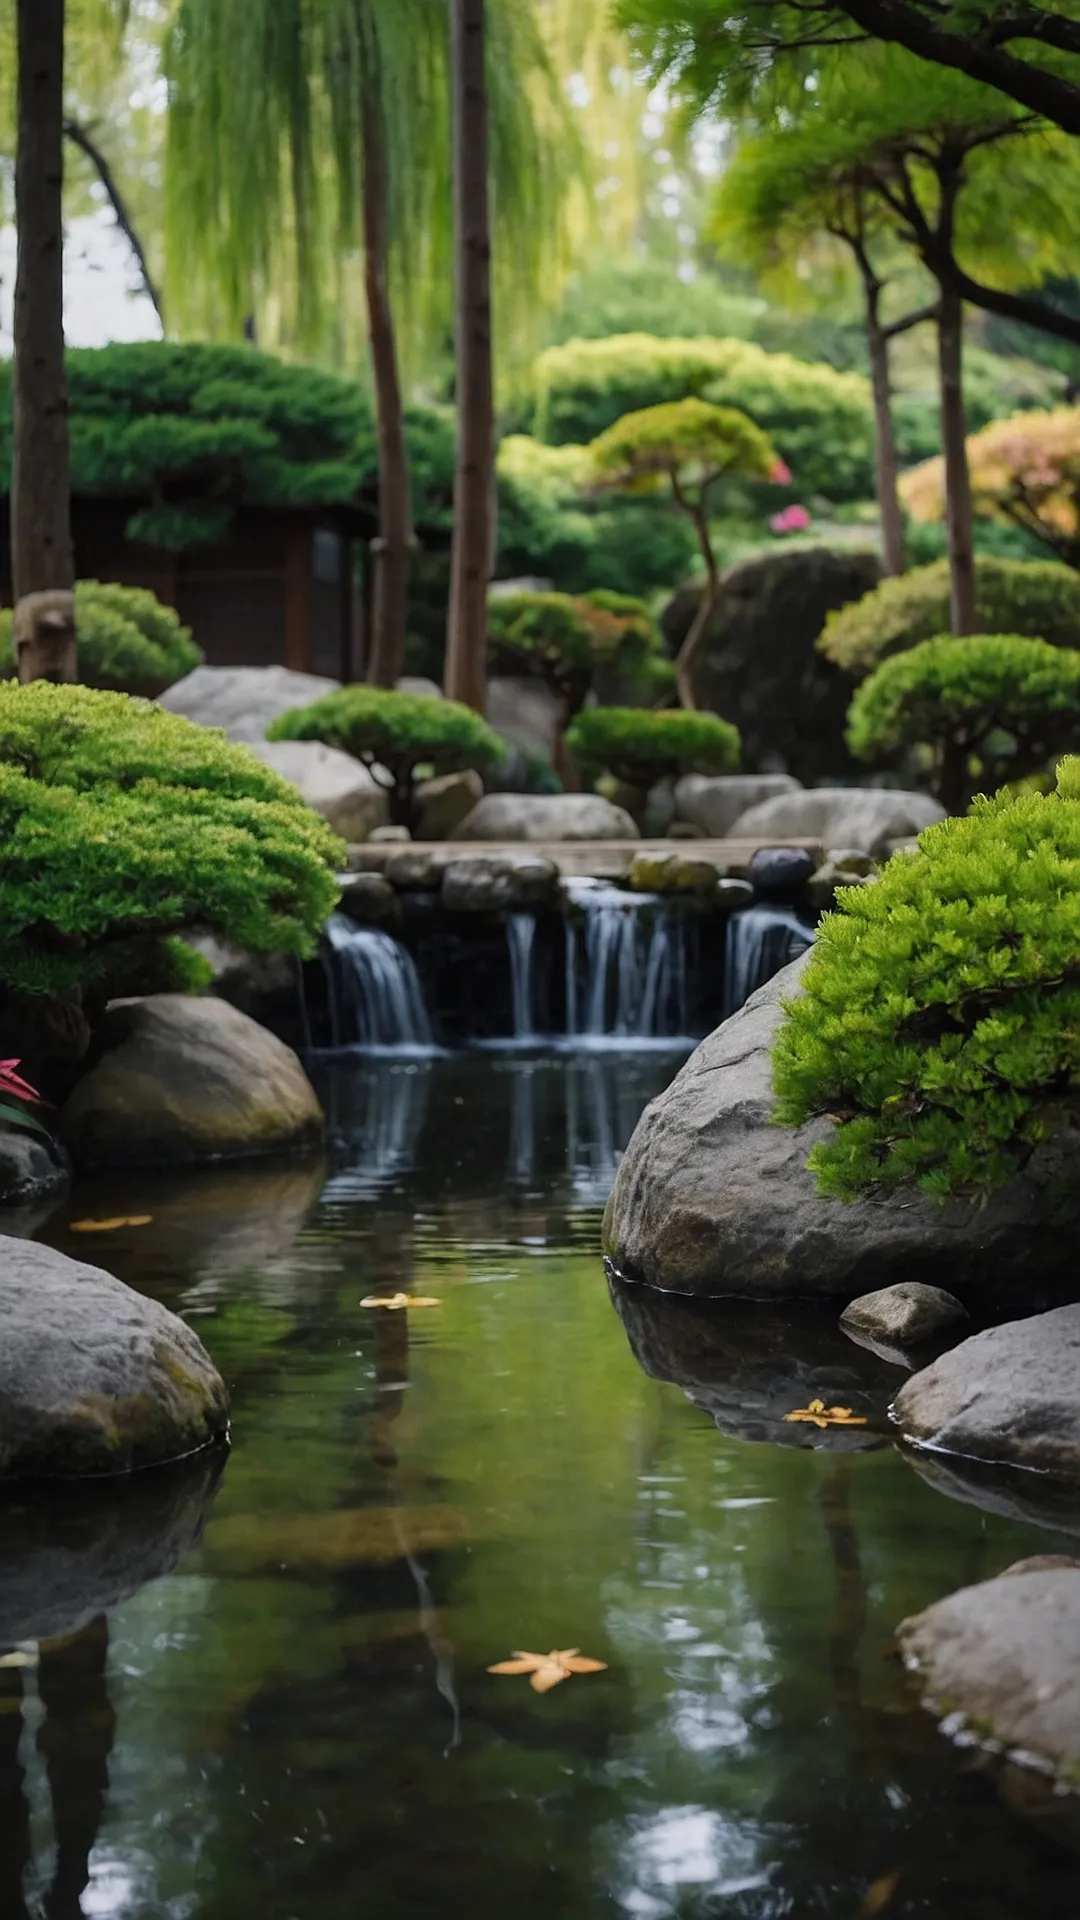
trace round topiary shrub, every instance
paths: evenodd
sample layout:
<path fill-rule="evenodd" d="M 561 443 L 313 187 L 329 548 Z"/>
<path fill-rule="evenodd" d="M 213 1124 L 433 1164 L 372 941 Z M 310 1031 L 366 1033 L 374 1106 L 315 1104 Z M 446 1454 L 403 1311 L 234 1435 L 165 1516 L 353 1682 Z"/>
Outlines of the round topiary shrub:
<path fill-rule="evenodd" d="M 865 760 L 885 760 L 919 747 L 931 755 L 933 789 L 941 802 L 951 813 L 964 811 L 976 790 L 989 788 L 1042 771 L 1054 755 L 1080 743 L 1080 652 L 1011 634 L 934 639 L 884 661 L 856 692 L 849 709 L 848 740 L 853 753 Z"/>
<path fill-rule="evenodd" d="M 895 855 L 872 886 L 839 891 L 837 912 L 824 916 L 798 998 L 790 1003 L 773 1054 L 778 1121 L 794 1125 L 825 1115 L 840 1123 L 809 1157 L 822 1192 L 850 1200 L 870 1186 L 912 1183 L 937 1196 L 1001 1185 L 1022 1166 L 1034 1147 L 1077 1108 L 1080 1068 L 1080 762 L 1072 758 L 1058 769 L 1058 792 L 977 800 L 971 814 L 924 830 L 916 853 Z"/>
<path fill-rule="evenodd" d="M 300 800 L 296 790 L 243 748 L 148 701 L 86 687 L 0 684 L 0 843 L 3 847 L 0 982 L 12 990 L 72 998 L 205 983 L 205 967 L 175 936 L 198 925 L 253 951 L 311 952 L 340 891 L 333 873 L 344 852 L 323 821 Z"/>
<path fill-rule="evenodd" d="M 942 560 L 883 581 L 862 598 L 830 614 L 817 645 L 838 666 L 857 675 L 870 672 L 884 657 L 950 631 L 949 564 Z M 1044 561 L 1010 561 L 980 557 L 976 563 L 976 612 L 982 633 L 1010 633 L 1044 640 L 1055 646 L 1080 647 L 1080 575 L 1064 566 Z"/>
<path fill-rule="evenodd" d="M 662 779 L 690 772 L 721 774 L 737 769 L 741 745 L 737 729 L 715 715 L 687 710 L 654 711 L 614 707 L 592 709 L 581 712 L 567 733 L 567 747 L 578 761 L 603 768 L 624 784 L 646 791 Z"/>
<path fill-rule="evenodd" d="M 462 704 L 433 696 L 413 695 L 353 684 L 299 709 L 280 714 L 266 730 L 270 740 L 315 740 L 345 751 L 364 763 L 389 795 L 392 821 L 411 828 L 415 815 L 414 787 L 418 776 L 494 766 L 503 758 L 504 743 L 480 716 Z"/>
<path fill-rule="evenodd" d="M 149 590 L 84 579 L 75 585 L 75 600 L 80 680 L 88 686 L 154 697 L 202 663 L 203 655 L 174 609 L 164 605 Z M 0 610 L 0 677 L 15 672 L 11 608 Z"/>

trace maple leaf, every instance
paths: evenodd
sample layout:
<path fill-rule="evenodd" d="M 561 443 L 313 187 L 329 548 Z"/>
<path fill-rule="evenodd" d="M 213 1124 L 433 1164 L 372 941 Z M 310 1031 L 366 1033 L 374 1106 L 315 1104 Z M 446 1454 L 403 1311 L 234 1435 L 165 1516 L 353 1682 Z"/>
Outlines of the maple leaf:
<path fill-rule="evenodd" d="M 867 1424 L 866 1416 L 856 1416 L 852 1409 L 838 1406 L 827 1409 L 821 1399 L 812 1399 L 807 1408 L 794 1410 L 782 1416 L 786 1422 L 797 1422 L 804 1421 L 813 1424 L 822 1429 L 832 1426 L 861 1426 Z"/>
<path fill-rule="evenodd" d="M 577 1648 L 562 1650 L 551 1650 L 547 1655 L 515 1650 L 511 1659 L 488 1667 L 487 1672 L 504 1675 L 529 1675 L 531 1688 L 540 1693 L 547 1692 L 570 1676 L 607 1670 L 607 1664 L 582 1656 Z"/>
<path fill-rule="evenodd" d="M 438 1307 L 441 1303 L 436 1297 L 413 1296 L 401 1291 L 388 1296 L 370 1295 L 361 1300 L 360 1305 L 364 1308 L 382 1308 L 390 1310 L 401 1310 Z"/>
<path fill-rule="evenodd" d="M 82 1233 L 115 1231 L 122 1228 L 140 1227 L 150 1223 L 153 1216 L 148 1214 L 135 1216 L 120 1216 L 100 1220 L 88 1218 L 70 1223 L 70 1231 Z"/>

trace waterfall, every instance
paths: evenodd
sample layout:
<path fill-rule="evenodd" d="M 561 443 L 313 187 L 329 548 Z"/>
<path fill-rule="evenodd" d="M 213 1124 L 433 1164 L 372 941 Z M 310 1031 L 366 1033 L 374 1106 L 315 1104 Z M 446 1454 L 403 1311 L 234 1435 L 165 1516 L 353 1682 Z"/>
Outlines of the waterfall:
<path fill-rule="evenodd" d="M 512 912 L 507 915 L 506 930 L 510 967 L 513 1027 L 513 1036 L 516 1041 L 524 1042 L 536 1039 L 535 980 L 534 958 L 536 929 L 535 915 L 529 912 Z"/>
<path fill-rule="evenodd" d="M 433 1051 L 434 1039 L 414 962 L 405 947 L 385 931 L 357 924 L 344 914 L 334 913 L 325 926 L 323 950 L 329 996 L 333 1046 L 357 1046 L 370 1051 Z"/>
<path fill-rule="evenodd" d="M 606 883 L 580 880 L 566 882 L 566 891 L 573 910 L 566 922 L 566 1035 L 586 1038 L 657 1039 L 685 1033 L 688 1024 L 687 1003 L 686 927 L 684 917 L 657 896 L 632 893 Z"/>
<path fill-rule="evenodd" d="M 741 1008 L 753 992 L 809 948 L 814 939 L 814 931 L 786 907 L 758 904 L 733 914 L 728 924 L 724 969 L 723 1014 L 726 1018 Z"/>

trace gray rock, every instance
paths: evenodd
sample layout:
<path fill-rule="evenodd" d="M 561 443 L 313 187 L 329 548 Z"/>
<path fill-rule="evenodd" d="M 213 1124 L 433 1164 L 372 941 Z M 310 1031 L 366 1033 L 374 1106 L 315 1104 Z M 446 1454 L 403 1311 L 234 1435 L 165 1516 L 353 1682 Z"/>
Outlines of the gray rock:
<path fill-rule="evenodd" d="M 523 676 L 496 676 L 489 679 L 487 691 L 487 718 L 490 725 L 529 758 L 551 763 L 560 721 L 559 703 L 552 691 L 538 678 Z"/>
<path fill-rule="evenodd" d="M 71 1174 L 64 1152 L 48 1138 L 25 1131 L 12 1129 L 0 1131 L 0 1208 L 33 1206 L 58 1197 L 66 1190 Z"/>
<path fill-rule="evenodd" d="M 840 1316 L 841 1327 L 857 1338 L 868 1337 L 902 1349 L 921 1344 L 968 1315 L 965 1308 L 955 1297 L 939 1288 L 908 1280 L 864 1295 L 852 1301 Z"/>
<path fill-rule="evenodd" d="M 819 914 L 834 909 L 837 888 L 849 886 L 863 886 L 871 883 L 876 877 L 876 868 L 871 856 L 863 854 L 848 853 L 841 855 L 830 855 L 806 882 L 805 895 L 811 908 Z M 865 868 L 860 870 L 846 863 L 857 861 L 866 862 Z"/>
<path fill-rule="evenodd" d="M 1004 1575 L 949 1595 L 899 1625 L 898 1640 L 907 1666 L 917 1674 L 926 1707 L 944 1720 L 947 1731 L 1050 1773 L 1061 1782 L 1080 1790 L 1080 1564 L 1064 1562 L 1054 1555 L 1055 1565 L 1036 1560 L 1019 1564 Z"/>
<path fill-rule="evenodd" d="M 181 1457 L 225 1435 L 229 1408 L 223 1383 L 194 1332 L 185 1322 L 100 1269 L 72 1260 L 48 1246 L 0 1237 L 0 1319 L 5 1333 L 0 1348 L 0 1478 L 67 1477 L 125 1472 Z"/>
<path fill-rule="evenodd" d="M 626 812 L 596 794 L 563 794 L 547 795 L 488 794 L 458 828 L 452 839 L 499 842 L 565 842 L 639 839 L 637 825 Z"/>
<path fill-rule="evenodd" d="M 414 826 L 414 838 L 419 841 L 435 841 L 449 838 L 484 796 L 484 787 L 480 774 L 471 768 L 433 778 L 418 785 L 414 797 L 417 810 Z"/>
<path fill-rule="evenodd" d="M 675 818 L 699 828 L 707 837 L 728 838 L 735 823 L 748 809 L 768 800 L 801 790 L 799 782 L 788 774 L 713 776 L 689 774 L 678 780 L 674 788 Z"/>
<path fill-rule="evenodd" d="M 107 1011 L 100 1033 L 101 1057 L 78 1084 L 60 1114 L 60 1133 L 77 1166 L 191 1162 L 312 1146 L 322 1138 L 322 1115 L 318 1100 L 295 1054 L 272 1034 L 222 999 L 166 994 L 114 1003 Z"/>
<path fill-rule="evenodd" d="M 189 942 L 213 968 L 212 992 L 215 996 L 227 1001 L 254 1020 L 275 1029 L 282 1016 L 291 1014 L 297 1006 L 299 963 L 295 956 L 286 952 L 252 953 L 208 934 L 187 935 Z"/>
<path fill-rule="evenodd" d="M 556 897 L 560 874 L 555 862 L 540 855 L 476 855 L 452 861 L 443 871 L 441 895 L 443 907 L 450 911 L 504 911 L 547 905 Z"/>
<path fill-rule="evenodd" d="M 375 844 L 405 844 L 410 842 L 412 838 L 409 828 L 403 825 L 386 825 L 374 828 L 368 838 Z"/>
<path fill-rule="evenodd" d="M 443 698 L 443 690 L 439 683 L 428 677 L 404 675 L 395 682 L 395 689 L 403 693 L 431 698 Z"/>
<path fill-rule="evenodd" d="M 384 868 L 385 877 L 397 891 L 434 891 L 440 888 L 444 867 L 454 856 L 448 851 L 425 848 L 404 848 L 399 852 L 393 853 L 386 861 Z"/>
<path fill-rule="evenodd" d="M 758 898 L 764 901 L 790 903 L 795 901 L 813 874 L 815 861 L 805 849 L 780 846 L 759 847 L 752 855 L 748 864 L 748 877 Z"/>
<path fill-rule="evenodd" d="M 748 809 L 732 826 L 731 835 L 779 842 L 789 837 L 820 840 L 826 847 L 843 846 L 862 851 L 876 858 L 885 856 L 890 842 L 917 833 L 945 817 L 943 808 L 927 795 L 881 789 L 821 787 L 769 800 Z"/>
<path fill-rule="evenodd" d="M 346 875 L 343 879 L 339 910 L 360 923 L 383 927 L 399 925 L 401 917 L 401 905 L 399 896 L 384 875 L 370 872 Z"/>
<path fill-rule="evenodd" d="M 359 842 L 388 822 L 389 804 L 387 793 L 378 786 L 369 770 L 349 754 L 315 741 L 250 741 L 250 750 L 297 789 L 303 799 L 346 841 Z"/>
<path fill-rule="evenodd" d="M 740 911 L 754 902 L 754 887 L 748 881 L 733 877 L 725 877 L 719 881 L 715 896 L 715 903 L 724 910 L 730 912 Z"/>
<path fill-rule="evenodd" d="M 231 740 L 249 743 L 263 740 L 268 723 L 282 712 L 306 705 L 341 686 L 337 680 L 296 672 L 283 666 L 251 667 L 222 667 L 200 666 L 161 695 L 159 704 L 199 724 L 223 728 Z"/>
<path fill-rule="evenodd" d="M 1036 1150 L 1023 1173 L 979 1204 L 955 1200 L 940 1205 L 918 1192 L 896 1191 L 862 1198 L 850 1205 L 822 1197 L 806 1167 L 807 1155 L 833 1124 L 825 1117 L 795 1129 L 773 1125 L 770 1048 L 782 1015 L 781 1000 L 796 992 L 805 957 L 775 977 L 700 1045 L 670 1086 L 645 1109 L 623 1157 L 604 1224 L 605 1249 L 628 1277 L 682 1292 L 773 1298 L 801 1294 L 850 1298 L 872 1286 L 905 1279 L 914 1271 L 955 1291 L 1018 1288 L 1018 1297 L 1030 1298 L 1033 1272 L 1043 1284 L 1075 1281 L 1075 1235 L 1080 1219 L 1080 1135 L 1064 1132 Z"/>
<path fill-rule="evenodd" d="M 907 1441 L 941 1452 L 1077 1478 L 1080 1473 L 1080 1305 L 1069 1305 L 973 1335 L 907 1381 L 895 1401 L 894 1416 Z"/>

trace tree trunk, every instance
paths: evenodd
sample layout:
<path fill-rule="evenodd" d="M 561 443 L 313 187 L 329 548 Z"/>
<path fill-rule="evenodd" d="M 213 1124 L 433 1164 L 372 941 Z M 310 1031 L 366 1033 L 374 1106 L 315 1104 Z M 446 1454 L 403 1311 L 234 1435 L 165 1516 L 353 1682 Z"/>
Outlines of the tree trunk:
<path fill-rule="evenodd" d="M 483 713 L 487 679 L 485 671 L 487 588 L 493 564 L 495 484 L 494 479 L 495 434 L 492 362 L 487 102 L 485 62 L 485 0 L 451 0 L 454 130 L 454 198 L 456 270 L 456 380 L 458 435 L 454 491 L 454 525 L 445 678 L 445 693 Z"/>
<path fill-rule="evenodd" d="M 373 582 L 371 632 L 366 678 L 376 686 L 392 687 L 404 671 L 407 630 L 409 562 L 413 539 L 409 468 L 395 330 L 389 291 L 389 253 L 386 154 L 376 51 L 369 35 L 364 48 L 362 119 L 365 281 L 377 432 L 379 488 L 379 535 L 371 544 Z"/>
<path fill-rule="evenodd" d="M 886 576 L 900 575 L 904 570 L 903 521 L 898 492 L 898 465 L 891 405 L 888 337 L 881 325 L 879 309 L 881 288 L 875 278 L 865 280 L 868 343 L 873 397 L 876 489 L 881 525 L 884 572 Z"/>
<path fill-rule="evenodd" d="M 693 681 L 693 671 L 697 656 L 708 632 L 719 598 L 719 578 L 709 532 L 707 516 L 704 506 L 692 508 L 676 489 L 676 496 L 692 519 L 706 571 L 706 583 L 698 610 L 680 647 L 675 662 L 676 688 L 680 706 L 689 710 L 696 710 L 697 704 Z"/>
<path fill-rule="evenodd" d="M 73 605 L 74 565 L 71 535 L 67 391 L 64 358 L 62 262 L 64 0 L 17 0 L 18 120 L 15 184 L 17 263 L 14 305 L 13 434 L 11 513 L 11 551 L 19 679 L 74 680 L 77 676 Z"/>
<path fill-rule="evenodd" d="M 950 604 L 952 633 L 959 637 L 975 633 L 976 624 L 972 497 L 967 457 L 965 412 L 962 384 L 962 304 L 958 297 L 942 286 L 938 334 L 941 428 L 944 468 L 947 546 L 950 574 Z"/>
<path fill-rule="evenodd" d="M 971 750 L 967 741 L 947 735 L 940 743 L 937 751 L 934 784 L 937 797 L 948 814 L 961 816 L 967 812 L 971 796 L 969 763 Z"/>

